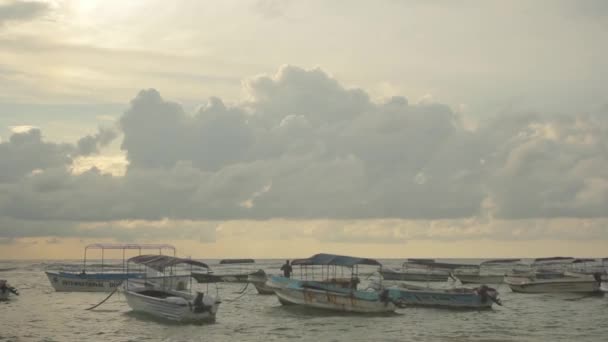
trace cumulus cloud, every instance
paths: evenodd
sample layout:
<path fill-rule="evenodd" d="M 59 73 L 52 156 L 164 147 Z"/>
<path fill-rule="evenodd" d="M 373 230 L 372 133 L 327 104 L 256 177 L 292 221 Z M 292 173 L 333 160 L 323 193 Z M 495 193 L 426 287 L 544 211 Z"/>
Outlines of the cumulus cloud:
<path fill-rule="evenodd" d="M 168 221 L 265 220 L 272 219 L 345 221 L 343 226 L 332 224 L 332 228 L 313 231 L 327 241 L 383 241 L 404 242 L 410 239 L 496 238 L 514 236 L 492 221 L 530 220 L 526 227 L 529 237 L 551 233 L 537 224 L 551 218 L 590 220 L 606 217 L 608 202 L 608 117 L 603 113 L 575 114 L 568 116 L 516 114 L 478 120 L 472 129 L 463 115 L 434 100 L 412 103 L 402 96 L 373 102 L 364 90 L 345 87 L 322 70 L 284 66 L 274 75 L 256 77 L 243 82 L 248 96 L 243 102 L 230 105 L 212 96 L 193 113 L 187 113 L 180 104 L 165 100 L 156 89 L 141 90 L 119 120 L 128 167 L 125 174 L 107 174 L 96 168 L 71 172 L 72 156 L 94 154 L 117 135 L 104 129 L 69 146 L 44 142 L 38 129 L 13 134 L 8 141 L 0 144 L 0 165 L 7 170 L 0 175 L 0 216 L 9 220 L 89 223 L 123 221 Z M 357 219 L 375 223 L 388 219 L 391 227 L 358 226 Z M 588 236 L 604 236 L 601 226 L 594 226 Z M 405 222 L 424 222 L 410 227 Z"/>
<path fill-rule="evenodd" d="M 0 26 L 8 22 L 15 21 L 27 21 L 46 14 L 50 9 L 49 4 L 43 2 L 10 0 L 8 1 L 0 2 Z"/>

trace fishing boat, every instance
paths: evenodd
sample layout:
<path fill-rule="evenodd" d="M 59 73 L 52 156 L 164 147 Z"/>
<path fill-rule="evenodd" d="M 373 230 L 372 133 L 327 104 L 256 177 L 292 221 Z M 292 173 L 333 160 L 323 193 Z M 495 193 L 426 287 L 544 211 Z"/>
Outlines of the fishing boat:
<path fill-rule="evenodd" d="M 251 269 L 251 265 L 255 264 L 255 260 L 251 259 L 225 259 L 220 261 L 219 265 L 223 266 L 222 273 L 217 274 L 213 272 L 205 273 L 195 272 L 191 275 L 200 283 L 216 283 L 220 282 L 235 283 L 247 283 L 250 274 L 254 273 Z"/>
<path fill-rule="evenodd" d="M 359 283 L 358 272 L 358 267 L 362 265 L 382 267 L 378 261 L 371 259 L 353 257 L 328 254 L 318 254 L 306 259 L 293 260 L 292 266 L 300 266 L 300 279 L 294 279 L 281 276 L 269 276 L 268 285 L 273 289 L 281 304 L 286 305 L 299 305 L 312 308 L 353 313 L 387 313 L 394 312 L 397 304 L 391 299 L 388 291 L 371 289 L 364 291 L 356 289 Z M 315 279 L 315 271 L 322 273 L 319 281 Z M 344 277 L 345 269 L 348 277 Z"/>
<path fill-rule="evenodd" d="M 136 279 L 127 279 L 124 286 L 124 294 L 128 304 L 134 312 L 140 312 L 161 318 L 182 323 L 198 323 L 215 321 L 220 303 L 219 299 L 207 293 L 197 291 L 193 293 L 191 275 L 194 267 L 209 269 L 208 265 L 199 261 L 162 255 L 139 255 L 128 260 L 128 264 L 132 263 L 141 266 L 145 266 L 147 270 L 145 278 Z M 181 276 L 184 271 L 190 280 L 187 284 L 176 286 L 176 278 L 179 282 Z M 147 282 L 147 275 L 150 271 L 157 272 L 152 283 Z"/>
<path fill-rule="evenodd" d="M 47 269 L 45 273 L 54 289 L 59 292 L 111 292 L 120 286 L 125 279 L 132 278 L 141 278 L 144 274 L 140 272 L 124 272 L 126 251 L 132 250 L 138 251 L 140 255 L 143 250 L 158 250 L 159 255 L 165 250 L 172 251 L 174 256 L 176 251 L 174 246 L 166 244 L 102 244 L 98 243 L 85 246 L 82 269 L 78 271 L 53 270 Z M 123 260 L 121 265 L 110 267 L 106 265 L 105 250 L 121 250 Z M 101 250 L 101 264 L 87 266 L 89 250 Z M 89 271 L 92 268 L 94 272 Z"/>
<path fill-rule="evenodd" d="M 502 284 L 504 281 L 505 274 L 509 272 L 511 266 L 521 261 L 520 259 L 496 259 L 482 262 L 476 267 L 469 267 L 456 269 L 452 274 L 453 277 L 457 279 L 463 284 Z"/>
<path fill-rule="evenodd" d="M 274 289 L 267 285 L 268 276 L 264 270 L 261 269 L 256 272 L 249 275 L 247 281 L 255 286 L 256 289 L 260 295 L 275 295 Z"/>
<path fill-rule="evenodd" d="M 532 276 L 509 276 L 505 277 L 505 283 L 510 287 L 513 292 L 524 293 L 601 293 L 600 289 L 602 281 L 600 274 L 590 275 L 584 275 L 569 273 L 565 273 L 560 277 L 539 278 Z"/>
<path fill-rule="evenodd" d="M 402 264 L 402 270 L 394 270 L 386 268 L 382 268 L 380 272 L 384 280 L 391 281 L 403 281 L 426 282 L 446 282 L 450 277 L 452 270 L 459 268 L 474 267 L 474 265 L 465 264 L 447 263 L 436 262 L 434 259 L 409 259 Z"/>
<path fill-rule="evenodd" d="M 409 284 L 401 284 L 396 288 L 391 288 L 391 295 L 395 297 L 395 291 L 397 294 L 396 301 L 405 306 L 415 306 L 436 307 L 456 309 L 490 309 L 494 304 L 503 305 L 498 298 L 498 293 L 495 289 L 484 285 L 475 289 L 463 288 L 439 289 L 417 286 Z"/>
<path fill-rule="evenodd" d="M 19 293 L 17 289 L 10 285 L 7 281 L 7 280 L 0 279 L 0 301 L 5 301 L 9 300 L 11 296 L 19 296 Z"/>

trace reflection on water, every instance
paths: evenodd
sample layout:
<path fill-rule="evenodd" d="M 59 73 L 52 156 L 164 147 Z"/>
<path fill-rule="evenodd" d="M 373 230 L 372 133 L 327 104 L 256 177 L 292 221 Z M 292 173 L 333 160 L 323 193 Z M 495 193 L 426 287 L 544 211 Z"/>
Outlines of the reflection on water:
<path fill-rule="evenodd" d="M 148 315 L 131 312 L 122 295 L 115 295 L 96 310 L 88 311 L 84 310 L 98 303 L 106 297 L 107 293 L 58 293 L 53 291 L 43 271 L 49 263 L 1 262 L 0 269 L 10 269 L 0 275 L 20 290 L 21 296 L 9 302 L 0 303 L 0 341 L 250 341 L 526 341 L 605 341 L 608 334 L 608 298 L 573 294 L 514 294 L 505 286 L 498 287 L 504 306 L 488 311 L 455 311 L 427 308 L 404 308 L 389 316 L 342 314 L 280 305 L 274 296 L 259 296 L 251 285 L 246 290 L 246 294 L 239 298 L 243 284 L 218 284 L 217 291 L 223 300 L 215 323 L 202 325 L 182 325 L 164 321 Z M 264 268 L 270 273 L 277 273 L 283 260 L 264 262 Z M 384 261 L 388 266 L 399 267 L 400 261 Z M 208 288 L 212 293 L 216 292 L 215 285 Z"/>

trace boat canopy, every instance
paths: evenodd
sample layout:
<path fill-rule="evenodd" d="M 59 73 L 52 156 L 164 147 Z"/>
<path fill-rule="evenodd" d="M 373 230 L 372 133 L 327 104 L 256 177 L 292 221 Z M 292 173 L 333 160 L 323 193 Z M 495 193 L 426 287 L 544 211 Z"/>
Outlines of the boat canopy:
<path fill-rule="evenodd" d="M 571 262 L 574 264 L 584 263 L 591 262 L 595 262 L 598 260 L 591 258 L 578 258 Z"/>
<path fill-rule="evenodd" d="M 174 251 L 177 249 L 173 246 L 168 244 L 128 244 L 106 243 L 98 243 L 94 244 L 90 244 L 85 247 L 85 249 L 116 249 L 120 250 L 133 249 L 141 250 L 146 249 L 152 250 L 153 249 L 169 249 Z"/>
<path fill-rule="evenodd" d="M 470 264 L 449 263 L 437 262 L 432 259 L 408 259 L 403 265 L 403 267 L 407 267 L 409 265 L 414 265 L 431 268 L 439 269 L 443 269 L 450 270 L 462 268 L 475 268 L 479 267 L 478 265 Z"/>
<path fill-rule="evenodd" d="M 501 264 L 506 264 L 519 262 L 522 260 L 520 259 L 493 259 L 495 260 L 490 260 L 482 262 L 480 265 L 484 265 Z"/>
<path fill-rule="evenodd" d="M 225 259 L 220 261 L 220 264 L 224 265 L 225 264 L 251 264 L 255 263 L 255 260 L 253 259 Z"/>
<path fill-rule="evenodd" d="M 141 255 L 129 259 L 128 261 L 134 263 L 144 265 L 158 271 L 162 272 L 165 268 L 174 266 L 180 264 L 187 264 L 209 269 L 208 265 L 202 262 L 191 259 L 180 258 L 163 255 Z"/>
<path fill-rule="evenodd" d="M 298 265 L 302 266 L 307 265 L 334 265 L 339 266 L 352 267 L 356 265 L 363 265 L 382 266 L 381 263 L 373 259 L 362 258 L 329 254 L 320 253 L 322 254 L 317 254 L 307 259 L 299 259 L 293 260 L 292 265 Z"/>
<path fill-rule="evenodd" d="M 547 257 L 543 258 L 537 258 L 532 261 L 536 264 L 541 263 L 553 263 L 568 262 L 572 262 L 576 259 L 572 257 Z"/>

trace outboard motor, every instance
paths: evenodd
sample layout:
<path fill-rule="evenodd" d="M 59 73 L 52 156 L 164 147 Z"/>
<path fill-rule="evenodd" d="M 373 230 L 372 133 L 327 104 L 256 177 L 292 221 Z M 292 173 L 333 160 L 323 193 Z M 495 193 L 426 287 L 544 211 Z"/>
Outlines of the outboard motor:
<path fill-rule="evenodd" d="M 597 272 L 596 271 L 593 275 L 594 279 L 600 284 L 602 283 L 602 277 L 601 273 Z"/>
<path fill-rule="evenodd" d="M 502 302 L 497 298 L 498 292 L 493 288 L 491 288 L 486 285 L 483 285 L 475 290 L 480 295 L 482 304 L 483 303 L 487 303 L 488 299 L 492 301 L 498 305 L 502 306 Z"/>
<path fill-rule="evenodd" d="M 197 292 L 197 296 L 195 298 L 193 302 L 193 312 L 198 313 L 208 311 L 209 307 L 205 305 L 204 300 L 204 295 L 206 295 L 202 292 Z"/>

